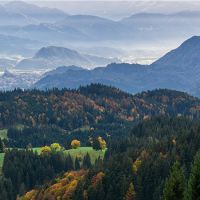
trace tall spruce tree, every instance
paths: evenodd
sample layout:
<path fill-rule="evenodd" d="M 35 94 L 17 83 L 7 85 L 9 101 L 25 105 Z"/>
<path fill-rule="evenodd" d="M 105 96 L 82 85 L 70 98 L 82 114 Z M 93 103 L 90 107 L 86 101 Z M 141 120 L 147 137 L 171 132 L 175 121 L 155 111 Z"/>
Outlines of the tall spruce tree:
<path fill-rule="evenodd" d="M 100 143 L 98 139 L 99 138 L 94 138 L 92 147 L 94 148 L 92 149 L 99 150 L 101 149 Z"/>
<path fill-rule="evenodd" d="M 199 150 L 195 156 L 191 171 L 188 183 L 188 187 L 185 197 L 186 195 L 185 199 L 188 200 L 200 200 L 200 152 Z"/>
<path fill-rule="evenodd" d="M 80 163 L 78 158 L 76 156 L 75 163 L 75 170 L 79 170 L 80 168 Z"/>
<path fill-rule="evenodd" d="M 91 168 L 92 164 L 91 163 L 91 159 L 89 154 L 88 153 L 84 156 L 83 163 L 83 167 L 84 169 L 88 169 Z"/>
<path fill-rule="evenodd" d="M 0 137 L 0 153 L 3 153 L 4 151 L 4 145 L 2 139 Z"/>
<path fill-rule="evenodd" d="M 184 199 L 185 183 L 184 173 L 179 162 L 177 160 L 172 167 L 170 174 L 167 180 L 166 181 L 163 193 L 162 200 L 182 200 Z"/>

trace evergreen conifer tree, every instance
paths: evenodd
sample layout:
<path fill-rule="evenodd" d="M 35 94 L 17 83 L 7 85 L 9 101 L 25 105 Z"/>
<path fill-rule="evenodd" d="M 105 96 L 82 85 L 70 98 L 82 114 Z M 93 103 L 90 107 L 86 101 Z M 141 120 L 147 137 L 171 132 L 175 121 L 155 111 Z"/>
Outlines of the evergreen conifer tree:
<path fill-rule="evenodd" d="M 188 183 L 188 187 L 185 197 L 186 200 L 200 200 L 200 151 L 198 151 L 194 159 L 194 160 L 191 171 Z"/>
<path fill-rule="evenodd" d="M 183 200 L 184 198 L 185 184 L 185 180 L 183 171 L 179 162 L 177 160 L 172 167 L 170 174 L 167 180 L 166 181 L 163 193 L 162 200 Z"/>
<path fill-rule="evenodd" d="M 75 170 L 79 170 L 80 168 L 80 163 L 77 157 L 76 156 L 75 163 Z"/>

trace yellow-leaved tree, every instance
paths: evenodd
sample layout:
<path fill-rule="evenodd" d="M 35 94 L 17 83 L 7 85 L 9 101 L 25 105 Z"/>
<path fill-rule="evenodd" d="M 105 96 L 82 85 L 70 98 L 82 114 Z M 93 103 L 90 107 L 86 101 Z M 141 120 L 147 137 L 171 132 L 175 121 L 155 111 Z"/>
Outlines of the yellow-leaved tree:
<path fill-rule="evenodd" d="M 41 148 L 41 154 L 46 155 L 50 153 L 51 152 L 51 148 L 49 146 L 45 146 Z"/>
<path fill-rule="evenodd" d="M 74 149 L 78 149 L 76 148 L 80 147 L 81 144 L 80 141 L 75 139 L 76 140 L 72 140 L 71 145 L 71 147 Z"/>
<path fill-rule="evenodd" d="M 56 152 L 61 151 L 62 147 L 61 146 L 59 143 L 54 143 L 50 145 L 51 151 Z"/>
<path fill-rule="evenodd" d="M 106 145 L 106 141 L 101 137 L 98 137 L 98 142 L 99 140 L 100 147 L 102 150 L 106 149 L 107 143 Z"/>
<path fill-rule="evenodd" d="M 142 163 L 143 162 L 139 159 L 136 159 L 136 160 L 133 164 L 132 168 L 134 173 L 136 174 L 140 167 Z"/>

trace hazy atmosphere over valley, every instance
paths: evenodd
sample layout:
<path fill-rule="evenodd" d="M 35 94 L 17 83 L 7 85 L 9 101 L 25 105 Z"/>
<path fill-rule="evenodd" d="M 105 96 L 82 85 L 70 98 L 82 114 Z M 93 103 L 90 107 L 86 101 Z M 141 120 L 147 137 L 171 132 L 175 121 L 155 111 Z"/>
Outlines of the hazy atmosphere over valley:
<path fill-rule="evenodd" d="M 150 65 L 163 56 L 168 52 L 176 48 L 189 38 L 199 35 L 200 27 L 200 3 L 197 1 L 192 2 L 184 1 L 94 1 L 0 1 L 0 39 L 1 43 L 0 48 L 0 90 L 7 90 L 18 88 L 26 89 L 36 87 L 44 89 L 54 87 L 65 88 L 75 88 L 93 82 L 98 82 L 115 86 L 132 93 L 139 92 L 143 90 L 153 89 L 161 87 L 186 91 L 198 96 L 198 78 L 193 78 L 190 82 L 189 86 L 185 88 L 184 84 L 176 86 L 177 81 L 173 80 L 166 84 L 167 78 L 172 78 L 170 73 L 174 74 L 178 73 L 179 83 L 183 79 L 187 79 L 184 74 L 188 75 L 193 70 L 190 64 L 187 69 L 182 66 L 183 60 L 178 60 L 181 70 L 169 69 L 163 77 L 163 71 L 168 70 L 162 66 L 155 68 Z M 93 69 L 100 67 L 106 67 L 113 63 L 120 63 L 139 64 L 142 66 L 128 66 L 133 74 L 127 74 L 131 80 L 126 83 L 115 76 L 120 76 L 122 80 L 125 73 L 122 75 L 117 72 L 118 65 L 112 68 L 114 71 L 111 76 L 106 73 L 105 78 L 102 74 L 98 73 L 98 77 L 91 75 Z M 59 81 L 50 79 L 48 71 L 54 70 L 51 75 L 57 73 L 56 68 L 65 67 L 65 74 L 68 66 L 72 74 L 74 70 L 72 65 L 79 69 L 80 76 L 76 77 L 72 75 L 68 74 Z M 147 86 L 143 85 L 146 74 L 147 68 L 157 77 L 147 81 Z M 194 49 L 191 45 L 190 53 L 198 56 L 198 49 Z M 157 83 L 155 79 L 162 79 L 157 76 L 162 76 L 163 83 Z M 175 60 L 168 60 L 168 69 Z M 140 80 L 135 80 L 139 73 Z M 134 88 L 128 87 L 135 84 Z M 124 66 L 119 66 L 122 68 L 128 68 Z M 179 52 L 186 54 L 188 52 Z M 198 75 L 199 71 L 194 74 Z"/>
<path fill-rule="evenodd" d="M 200 0 L 193 1 L 185 0 L 158 0 L 154 1 L 150 0 L 57 0 L 26 0 L 22 1 L 0 0 L 0 200 L 200 200 Z"/>

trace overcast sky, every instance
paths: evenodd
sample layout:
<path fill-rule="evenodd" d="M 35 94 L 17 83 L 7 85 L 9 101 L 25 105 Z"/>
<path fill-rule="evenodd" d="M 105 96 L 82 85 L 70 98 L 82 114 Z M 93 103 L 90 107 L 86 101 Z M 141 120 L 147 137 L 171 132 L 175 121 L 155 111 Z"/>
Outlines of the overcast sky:
<path fill-rule="evenodd" d="M 174 0 L 168 1 L 161 0 L 153 1 L 145 0 L 141 1 L 137 1 L 131 0 L 133 1 L 111 0 L 105 0 L 101 1 L 97 0 L 57 0 L 59 1 L 51 0 L 44 0 L 40 1 L 24 0 L 27 2 L 35 4 L 41 6 L 56 8 L 63 10 L 69 14 L 86 14 L 102 16 L 111 18 L 116 19 L 123 17 L 129 16 L 132 14 L 142 12 L 171 13 L 183 11 L 188 10 L 196 10 L 200 11 L 200 0 L 196 1 L 183 0 L 181 1 Z"/>

